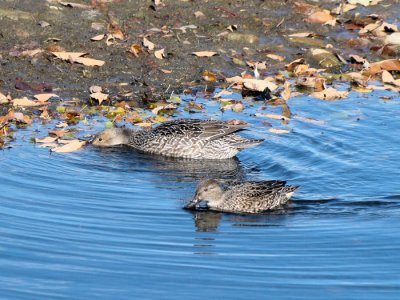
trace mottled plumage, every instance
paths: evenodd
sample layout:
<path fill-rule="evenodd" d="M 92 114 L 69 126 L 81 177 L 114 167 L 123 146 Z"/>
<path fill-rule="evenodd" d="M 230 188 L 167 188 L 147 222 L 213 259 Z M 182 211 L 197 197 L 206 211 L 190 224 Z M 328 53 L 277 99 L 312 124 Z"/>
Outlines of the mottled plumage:
<path fill-rule="evenodd" d="M 156 127 L 151 129 L 145 129 L 139 130 L 123 128 L 118 128 L 108 129 L 97 135 L 93 141 L 93 145 L 105 147 L 120 145 L 128 145 L 138 150 L 149 153 L 173 157 L 177 157 L 199 159 L 225 159 L 234 157 L 240 150 L 254 146 L 262 142 L 262 140 L 253 140 L 242 137 L 234 133 L 245 128 L 249 125 L 245 124 L 234 125 L 227 122 L 212 120 L 186 119 L 179 119 L 163 123 Z"/>
<path fill-rule="evenodd" d="M 206 202 L 209 209 L 216 211 L 242 213 L 257 213 L 278 208 L 286 203 L 291 197 L 293 193 L 298 187 L 296 186 L 286 186 L 286 181 L 280 181 L 276 180 L 270 181 L 254 181 L 237 184 L 224 189 L 220 186 L 219 182 L 213 179 L 208 179 L 199 183 L 194 197 L 185 207 L 189 209 L 193 209 L 202 201 Z"/>

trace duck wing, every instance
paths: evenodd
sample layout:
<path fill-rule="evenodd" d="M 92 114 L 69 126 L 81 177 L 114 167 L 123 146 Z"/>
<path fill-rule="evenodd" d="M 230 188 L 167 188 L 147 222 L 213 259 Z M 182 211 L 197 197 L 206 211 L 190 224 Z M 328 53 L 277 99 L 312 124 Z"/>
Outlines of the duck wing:
<path fill-rule="evenodd" d="M 284 190 L 290 187 L 286 185 L 286 181 L 274 180 L 268 181 L 251 181 L 239 184 L 232 187 L 232 192 L 243 195 L 248 199 L 255 198 L 253 199 L 271 194 L 274 194 L 283 190 Z"/>
<path fill-rule="evenodd" d="M 214 120 L 186 119 L 176 119 L 176 120 L 165 122 L 153 129 L 152 133 L 156 135 L 167 136 L 186 136 L 190 138 L 196 138 L 213 140 L 228 135 L 232 133 L 243 129 L 249 126 L 248 124 L 233 125 L 226 122 Z"/>

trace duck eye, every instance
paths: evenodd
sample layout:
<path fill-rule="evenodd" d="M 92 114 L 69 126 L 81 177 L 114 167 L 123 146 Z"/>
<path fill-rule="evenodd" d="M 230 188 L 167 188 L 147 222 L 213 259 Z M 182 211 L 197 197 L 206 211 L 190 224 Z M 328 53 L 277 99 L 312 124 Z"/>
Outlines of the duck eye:
<path fill-rule="evenodd" d="M 102 140 L 102 138 L 100 138 L 97 140 L 101 142 Z"/>
<path fill-rule="evenodd" d="M 204 192 L 207 192 L 208 190 L 208 188 L 206 188 L 205 187 Z"/>

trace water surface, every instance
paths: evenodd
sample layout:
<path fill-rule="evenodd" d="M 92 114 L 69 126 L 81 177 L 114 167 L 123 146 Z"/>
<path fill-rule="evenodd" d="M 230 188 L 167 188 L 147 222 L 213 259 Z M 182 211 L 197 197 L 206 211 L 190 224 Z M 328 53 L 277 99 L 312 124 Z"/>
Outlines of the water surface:
<path fill-rule="evenodd" d="M 254 124 L 244 135 L 267 139 L 262 145 L 242 152 L 237 159 L 218 162 L 183 161 L 157 158 L 123 149 L 100 150 L 88 147 L 79 152 L 67 154 L 51 153 L 29 142 L 32 131 L 20 130 L 13 148 L 0 152 L 1 207 L 0 212 L 0 299 L 289 299 L 398 299 L 400 292 L 400 136 L 400 103 L 398 97 L 388 102 L 378 98 L 386 93 L 377 92 L 335 102 L 326 102 L 303 97 L 291 98 L 290 106 L 294 115 L 322 120 L 323 124 L 296 119 L 279 126 L 293 131 L 288 135 L 270 134 L 264 120 L 250 115 L 263 109 L 264 103 L 250 102 L 243 113 L 220 112 L 218 103 L 207 100 L 207 115 L 221 119 L 239 118 Z M 186 211 L 180 208 L 193 194 L 197 182 L 203 177 L 215 177 L 227 182 L 248 179 L 280 179 L 301 186 L 290 206 L 282 210 L 262 215 L 241 215 Z M 207 118 L 206 113 L 193 116 Z"/>

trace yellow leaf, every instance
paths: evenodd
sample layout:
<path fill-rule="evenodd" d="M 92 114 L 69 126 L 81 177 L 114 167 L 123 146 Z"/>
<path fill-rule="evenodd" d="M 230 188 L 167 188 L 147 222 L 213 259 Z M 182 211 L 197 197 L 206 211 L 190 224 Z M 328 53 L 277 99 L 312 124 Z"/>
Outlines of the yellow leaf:
<path fill-rule="evenodd" d="M 54 148 L 50 151 L 61 153 L 63 153 L 72 152 L 78 150 L 86 144 L 86 141 L 74 140 L 72 140 L 70 141 L 64 145 Z"/>

